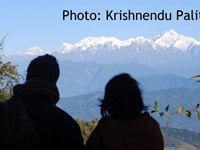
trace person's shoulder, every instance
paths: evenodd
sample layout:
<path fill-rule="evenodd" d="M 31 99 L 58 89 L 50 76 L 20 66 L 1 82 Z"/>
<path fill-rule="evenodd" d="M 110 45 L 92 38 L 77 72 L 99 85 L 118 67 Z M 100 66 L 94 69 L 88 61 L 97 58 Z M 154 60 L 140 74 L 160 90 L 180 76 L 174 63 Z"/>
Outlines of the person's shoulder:
<path fill-rule="evenodd" d="M 68 113 L 57 106 L 55 104 L 55 109 L 58 115 L 60 115 L 66 118 L 66 117 L 71 118 L 72 118 Z"/>
<path fill-rule="evenodd" d="M 62 122 L 64 122 L 68 124 L 77 124 L 74 118 L 65 111 L 60 108 L 57 106 L 55 106 L 54 109 L 56 114 L 56 118 L 62 120 Z"/>

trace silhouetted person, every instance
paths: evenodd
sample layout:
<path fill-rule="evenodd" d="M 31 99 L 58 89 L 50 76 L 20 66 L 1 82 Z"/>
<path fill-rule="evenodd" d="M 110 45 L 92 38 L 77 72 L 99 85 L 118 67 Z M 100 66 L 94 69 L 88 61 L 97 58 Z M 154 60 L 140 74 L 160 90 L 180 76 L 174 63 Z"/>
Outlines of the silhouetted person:
<path fill-rule="evenodd" d="M 163 138 L 158 123 L 150 116 L 148 112 L 142 112 L 147 110 L 147 108 L 144 104 L 141 96 L 141 92 L 138 86 L 138 83 L 135 79 L 131 78 L 129 74 L 124 73 L 116 76 L 111 79 L 107 84 L 105 88 L 105 94 L 103 99 L 100 105 L 102 118 L 99 121 L 97 126 L 91 134 L 86 144 L 87 150 L 164 150 L 164 145 Z"/>
<path fill-rule="evenodd" d="M 67 113 L 55 106 L 59 99 L 59 92 L 56 85 L 59 75 L 59 66 L 55 57 L 47 54 L 46 55 L 37 57 L 37 58 L 31 61 L 28 67 L 27 72 L 26 82 L 24 84 L 20 84 L 16 85 L 13 89 L 14 95 L 7 101 L 2 105 L 2 109 L 0 113 L 0 150 L 57 150 L 78 150 L 83 148 L 83 141 L 79 127 L 75 120 L 70 117 Z"/>

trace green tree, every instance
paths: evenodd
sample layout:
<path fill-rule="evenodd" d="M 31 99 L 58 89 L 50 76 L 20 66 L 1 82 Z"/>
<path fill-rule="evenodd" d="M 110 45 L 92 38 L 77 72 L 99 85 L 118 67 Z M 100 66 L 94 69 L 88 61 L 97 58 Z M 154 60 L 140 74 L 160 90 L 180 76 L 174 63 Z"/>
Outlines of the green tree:
<path fill-rule="evenodd" d="M 0 43 L 0 102 L 3 102 L 10 98 L 12 95 L 13 90 L 12 89 L 14 84 L 19 82 L 19 79 L 20 75 L 17 70 L 18 65 L 12 65 L 12 63 L 10 62 L 4 62 L 2 61 L 3 51 L 4 48 L 3 45 L 6 38 L 9 34 L 6 34 L 3 38 Z"/>
<path fill-rule="evenodd" d="M 83 137 L 84 143 L 85 145 L 86 143 L 86 142 L 92 132 L 96 126 L 99 120 L 96 118 L 92 119 L 91 121 L 87 121 L 79 119 L 76 119 L 76 123 L 77 122 L 79 126 Z"/>

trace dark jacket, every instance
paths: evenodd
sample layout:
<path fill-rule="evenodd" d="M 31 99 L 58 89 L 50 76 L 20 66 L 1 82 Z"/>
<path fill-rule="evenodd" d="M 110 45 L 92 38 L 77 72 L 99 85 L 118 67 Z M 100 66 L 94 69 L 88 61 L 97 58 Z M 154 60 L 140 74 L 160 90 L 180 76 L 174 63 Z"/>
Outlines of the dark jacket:
<path fill-rule="evenodd" d="M 56 86 L 54 84 L 53 86 L 47 82 L 39 79 L 36 79 L 31 82 L 31 84 L 25 82 L 25 85 L 19 85 L 14 88 L 14 95 L 11 99 L 4 103 L 0 111 L 0 149 L 2 150 L 6 149 L 33 150 L 79 150 L 83 149 L 83 141 L 79 126 L 72 117 L 62 110 L 55 105 L 59 98 L 59 94 Z M 11 119 L 10 118 L 14 118 L 12 123 Z M 5 124 L 1 124 L 3 120 Z M 14 123 L 15 118 L 19 118 L 15 121 Z M 9 124 L 14 124 L 14 126 Z M 8 118 L 10 119 L 6 120 Z M 9 131 L 15 131 L 13 132 Z"/>
<path fill-rule="evenodd" d="M 26 99 L 23 100 L 26 107 L 38 134 L 40 143 L 35 147 L 41 147 L 36 149 L 47 150 L 81 150 L 83 145 L 83 141 L 81 133 L 78 125 L 72 117 L 62 110 L 44 99 L 34 97 L 36 98 Z"/>
<path fill-rule="evenodd" d="M 162 135 L 160 130 L 159 125 L 149 114 L 150 113 L 144 113 L 142 117 L 138 119 L 135 120 L 131 119 L 114 119 L 110 117 L 106 116 L 107 117 L 102 117 L 97 126 L 91 134 L 86 144 L 86 149 L 89 150 L 163 150 L 164 148 L 164 144 Z"/>

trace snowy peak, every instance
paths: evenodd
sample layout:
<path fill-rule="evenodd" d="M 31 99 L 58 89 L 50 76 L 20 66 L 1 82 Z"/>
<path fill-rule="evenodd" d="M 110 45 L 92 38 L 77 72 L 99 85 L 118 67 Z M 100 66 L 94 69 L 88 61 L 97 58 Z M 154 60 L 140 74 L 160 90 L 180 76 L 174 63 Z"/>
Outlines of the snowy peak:
<path fill-rule="evenodd" d="M 43 55 L 48 53 L 50 52 L 46 52 L 39 48 L 40 47 L 34 46 L 36 47 L 32 47 L 25 51 L 26 52 L 19 52 L 10 54 L 13 55 L 17 55 L 15 54 L 20 55 Z"/>
<path fill-rule="evenodd" d="M 32 47 L 28 49 L 25 53 L 26 54 L 32 55 L 43 54 L 45 53 L 43 50 L 36 46 L 34 47 Z"/>
<path fill-rule="evenodd" d="M 161 35 L 157 36 L 154 40 L 154 43 L 157 45 L 168 48 L 170 47 L 174 47 L 175 48 L 183 51 L 187 50 L 188 46 L 192 44 L 192 45 L 200 43 L 196 40 L 190 37 L 186 37 L 182 35 L 180 35 L 173 30 L 172 29 L 167 31 L 166 31 Z"/>
<path fill-rule="evenodd" d="M 155 38 L 154 43 L 160 46 L 169 47 L 176 42 L 179 37 L 179 33 L 178 35 L 174 30 L 167 30 L 169 31 L 165 31 L 162 35 L 156 37 L 156 40 Z"/>
<path fill-rule="evenodd" d="M 176 33 L 177 32 L 172 29 L 171 29 L 166 31 L 165 30 L 164 35 L 177 36 L 180 34 Z"/>
<path fill-rule="evenodd" d="M 73 47 L 73 45 L 72 44 L 64 43 L 58 48 L 57 52 L 60 53 L 67 53 L 71 51 Z"/>

